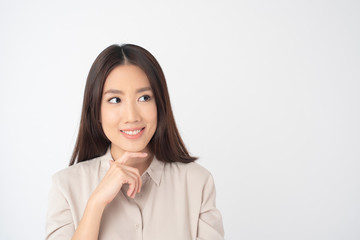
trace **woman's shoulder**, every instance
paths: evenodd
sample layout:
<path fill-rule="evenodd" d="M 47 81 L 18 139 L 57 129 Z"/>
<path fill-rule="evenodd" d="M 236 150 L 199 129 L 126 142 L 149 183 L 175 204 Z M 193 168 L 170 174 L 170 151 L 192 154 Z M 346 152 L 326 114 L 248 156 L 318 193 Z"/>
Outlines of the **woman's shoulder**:
<path fill-rule="evenodd" d="M 205 181 L 211 177 L 211 175 L 210 171 L 203 166 L 196 162 L 187 163 L 175 162 L 176 163 L 166 164 L 170 171 L 174 174 L 178 174 L 186 177 L 191 179 L 195 181 Z"/>
<path fill-rule="evenodd" d="M 101 167 L 102 157 L 98 157 L 78 163 L 60 170 L 53 175 L 53 181 L 58 182 L 66 182 L 79 180 L 83 178 L 88 178 L 86 177 L 91 176 L 99 172 Z"/>

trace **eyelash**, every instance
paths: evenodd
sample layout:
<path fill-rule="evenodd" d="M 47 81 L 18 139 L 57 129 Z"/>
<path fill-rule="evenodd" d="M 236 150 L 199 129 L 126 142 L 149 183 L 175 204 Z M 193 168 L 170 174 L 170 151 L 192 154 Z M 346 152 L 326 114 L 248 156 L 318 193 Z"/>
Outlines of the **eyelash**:
<path fill-rule="evenodd" d="M 143 101 L 146 102 L 147 102 L 151 100 L 151 97 L 148 95 L 144 95 L 142 96 L 138 99 L 143 98 L 147 97 L 146 98 L 148 99 Z"/>
<path fill-rule="evenodd" d="M 108 101 L 109 103 L 116 104 L 121 102 L 121 99 L 118 97 L 112 97 L 114 98 L 110 98 Z M 145 97 L 148 99 L 143 101 L 143 102 L 147 102 L 151 100 L 151 97 L 148 95 L 144 95 L 139 98 L 140 99 Z M 112 102 L 112 100 L 116 100 L 116 102 Z"/>
<path fill-rule="evenodd" d="M 115 104 L 120 102 L 121 101 L 120 98 L 116 97 L 112 97 L 114 98 L 111 98 L 107 101 L 110 103 Z M 116 102 L 111 102 L 114 100 L 116 100 Z"/>

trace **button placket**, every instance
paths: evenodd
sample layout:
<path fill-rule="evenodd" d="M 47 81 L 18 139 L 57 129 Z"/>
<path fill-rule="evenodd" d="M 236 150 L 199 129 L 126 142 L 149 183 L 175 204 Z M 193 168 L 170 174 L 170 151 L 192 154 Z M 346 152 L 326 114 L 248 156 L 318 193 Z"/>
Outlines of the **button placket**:
<path fill-rule="evenodd" d="M 131 203 L 133 206 L 135 210 L 136 208 L 136 213 L 134 215 L 137 217 L 134 220 L 134 229 L 136 233 L 137 237 L 136 239 L 143 239 L 143 235 L 142 231 L 143 225 L 143 218 L 141 209 L 137 203 L 135 199 L 131 199 Z"/>

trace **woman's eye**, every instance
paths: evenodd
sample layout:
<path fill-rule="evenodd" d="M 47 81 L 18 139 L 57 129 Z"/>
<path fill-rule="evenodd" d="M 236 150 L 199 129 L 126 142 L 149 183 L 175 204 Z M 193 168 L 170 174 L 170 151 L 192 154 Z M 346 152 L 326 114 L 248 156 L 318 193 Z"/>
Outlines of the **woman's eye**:
<path fill-rule="evenodd" d="M 120 103 L 121 102 L 120 98 L 116 97 L 114 97 L 108 100 L 110 103 Z"/>
<path fill-rule="evenodd" d="M 148 95 L 143 95 L 145 96 L 141 96 L 139 99 L 139 101 L 144 102 L 146 102 L 150 100 L 152 98 Z"/>

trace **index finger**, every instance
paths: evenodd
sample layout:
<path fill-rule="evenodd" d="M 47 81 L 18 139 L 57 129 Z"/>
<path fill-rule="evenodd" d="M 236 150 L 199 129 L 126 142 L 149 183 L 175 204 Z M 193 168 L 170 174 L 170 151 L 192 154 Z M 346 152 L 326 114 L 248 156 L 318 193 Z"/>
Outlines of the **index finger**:
<path fill-rule="evenodd" d="M 120 158 L 115 161 L 118 162 L 122 164 L 124 164 L 131 158 L 142 158 L 147 157 L 148 154 L 144 152 L 125 152 Z"/>

